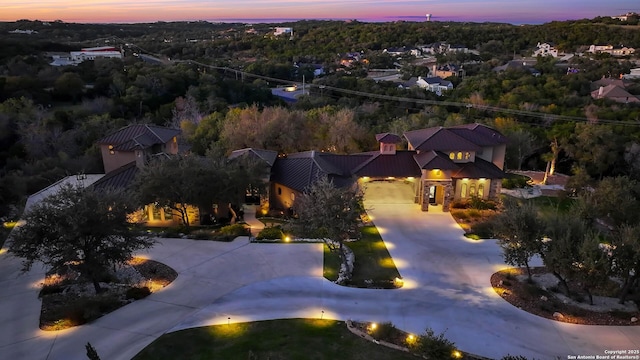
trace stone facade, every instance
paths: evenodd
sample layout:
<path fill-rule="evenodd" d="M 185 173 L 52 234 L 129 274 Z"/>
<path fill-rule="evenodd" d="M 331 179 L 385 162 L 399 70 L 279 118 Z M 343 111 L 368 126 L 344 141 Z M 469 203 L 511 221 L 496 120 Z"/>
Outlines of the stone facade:
<path fill-rule="evenodd" d="M 498 199 L 501 191 L 501 187 L 502 181 L 499 179 L 492 179 L 489 191 L 489 199 L 493 200 Z"/>
<path fill-rule="evenodd" d="M 449 211 L 450 205 L 454 198 L 454 192 L 453 185 L 451 180 L 423 180 L 422 187 L 421 199 L 420 203 L 422 211 L 428 211 L 429 207 L 429 190 L 431 186 L 438 186 L 442 187 L 443 192 L 442 199 L 439 203 L 438 201 L 439 196 L 436 193 L 436 204 L 442 205 L 443 211 Z"/>

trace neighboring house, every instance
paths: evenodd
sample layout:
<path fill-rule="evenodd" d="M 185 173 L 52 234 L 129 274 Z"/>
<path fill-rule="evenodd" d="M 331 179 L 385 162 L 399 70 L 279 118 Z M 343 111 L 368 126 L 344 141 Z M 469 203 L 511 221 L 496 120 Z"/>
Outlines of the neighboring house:
<path fill-rule="evenodd" d="M 631 18 L 635 18 L 640 16 L 638 13 L 632 12 L 627 12 L 626 14 L 615 16 L 611 16 L 612 19 L 616 19 L 622 21 L 627 21 Z"/>
<path fill-rule="evenodd" d="M 435 77 L 446 78 L 451 76 L 464 77 L 466 71 L 462 67 L 454 64 L 444 64 L 438 66 L 434 64 L 429 74 L 429 77 Z"/>
<path fill-rule="evenodd" d="M 630 82 L 630 81 L 624 79 L 607 77 L 602 77 L 601 79 L 594 81 L 590 83 L 590 90 L 592 91 L 597 90 L 602 87 L 605 87 L 610 85 L 614 85 L 621 88 L 625 89 Z"/>
<path fill-rule="evenodd" d="M 418 86 L 417 81 L 418 83 L 418 77 L 412 77 L 407 80 L 400 83 L 398 86 L 400 88 L 409 89 Z"/>
<path fill-rule="evenodd" d="M 113 58 L 122 59 L 123 57 L 121 50 L 115 47 L 106 46 L 104 47 L 85 48 L 78 51 L 70 52 L 68 56 L 56 54 L 52 56 L 53 60 L 49 65 L 56 66 L 69 66 L 67 65 L 75 66 L 87 60 L 94 60 L 97 58 Z"/>
<path fill-rule="evenodd" d="M 524 60 L 511 60 L 505 64 L 494 68 L 493 67 L 493 71 L 498 73 L 508 71 L 528 71 L 531 75 L 535 76 L 539 76 L 542 74 L 538 70 L 532 67 L 528 61 Z"/>
<path fill-rule="evenodd" d="M 443 80 L 442 78 L 438 77 L 429 77 L 425 78 L 419 77 L 416 82 L 416 85 L 427 90 L 435 93 L 438 95 L 442 95 L 442 93 L 453 89 L 453 83 L 447 80 Z"/>
<path fill-rule="evenodd" d="M 626 91 L 625 89 L 617 85 L 612 84 L 605 86 L 600 86 L 598 89 L 591 92 L 592 99 L 606 99 L 615 101 L 621 103 L 640 103 L 640 99 Z"/>
<path fill-rule="evenodd" d="M 341 155 L 313 151 L 291 154 L 276 159 L 271 169 L 269 205 L 271 209 L 287 210 L 293 207 L 296 198 L 322 176 L 327 176 L 337 187 L 356 186 L 365 187 L 369 181 L 387 181 L 392 186 L 411 186 L 412 202 L 420 204 L 422 211 L 428 211 L 430 205 L 441 206 L 444 211 L 448 211 L 452 201 L 469 199 L 475 197 L 486 199 L 498 199 L 503 173 L 505 152 L 507 139 L 495 130 L 479 123 L 444 128 L 440 127 L 405 132 L 404 136 L 408 143 L 408 150 L 398 150 L 396 145 L 402 142 L 401 136 L 389 133 L 377 134 L 376 138 L 380 145 L 379 150 L 359 154 Z"/>
<path fill-rule="evenodd" d="M 537 44 L 537 48 L 534 52 L 533 55 L 534 57 L 541 56 L 547 56 L 558 57 L 559 52 L 558 51 L 553 43 L 539 43 Z"/>
<path fill-rule="evenodd" d="M 37 34 L 38 32 L 39 31 L 31 30 L 26 30 L 14 29 L 16 30 L 8 31 L 8 33 L 13 34 L 28 34 L 26 35 Z"/>
<path fill-rule="evenodd" d="M 434 55 L 435 54 L 442 54 L 450 52 L 458 52 L 467 53 L 471 52 L 467 46 L 461 45 L 451 45 L 445 42 L 437 42 L 429 44 L 418 46 L 422 53 Z"/>
<path fill-rule="evenodd" d="M 630 47 L 622 46 L 615 46 L 607 44 L 608 45 L 590 45 L 588 52 L 593 53 L 607 53 L 613 56 L 624 56 L 631 55 L 635 53 L 635 49 Z"/>
<path fill-rule="evenodd" d="M 274 30 L 274 35 L 276 36 L 285 35 L 289 35 L 293 36 L 293 28 L 289 27 L 276 27 Z"/>
<path fill-rule="evenodd" d="M 633 68 L 635 69 L 630 69 L 630 73 L 628 74 L 623 75 L 623 78 L 626 79 L 636 79 L 640 78 L 640 68 Z"/>
<path fill-rule="evenodd" d="M 384 49 L 383 52 L 393 56 L 399 56 L 404 55 L 408 53 L 412 50 L 404 46 L 402 47 L 392 47 Z"/>

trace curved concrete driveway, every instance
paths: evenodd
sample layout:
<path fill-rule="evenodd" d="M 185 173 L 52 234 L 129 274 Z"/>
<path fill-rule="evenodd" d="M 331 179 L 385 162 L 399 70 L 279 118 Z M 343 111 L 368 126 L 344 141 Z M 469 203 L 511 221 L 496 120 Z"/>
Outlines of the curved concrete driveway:
<path fill-rule="evenodd" d="M 180 276 L 167 288 L 82 327 L 55 333 L 42 332 L 37 328 L 40 305 L 37 299 L 37 284 L 44 272 L 36 270 L 18 277 L 17 260 L 0 253 L 0 359 L 86 359 L 83 345 L 90 341 L 103 359 L 129 359 L 163 333 L 195 326 L 265 319 L 304 317 L 388 321 L 405 330 L 420 334 L 427 326 L 443 332 L 462 349 L 485 356 L 498 358 L 508 353 L 543 359 L 565 358 L 569 355 L 603 355 L 605 350 L 640 349 L 640 327 L 581 326 L 559 323 L 528 314 L 506 303 L 494 293 L 489 284 L 489 275 L 503 266 L 496 244 L 492 241 L 474 242 L 466 240 L 450 215 L 436 212 L 422 213 L 414 204 L 387 204 L 384 197 L 393 197 L 393 188 L 376 191 L 376 198 L 369 197 L 365 203 L 389 248 L 407 285 L 399 290 L 354 289 L 337 286 L 322 278 L 322 252 L 319 244 L 293 244 L 289 245 L 249 244 L 245 237 L 230 243 L 184 240 L 163 240 L 146 255 L 174 267 Z"/>
<path fill-rule="evenodd" d="M 455 342 L 462 350 L 497 359 L 508 354 L 540 359 L 566 359 L 570 355 L 606 355 L 605 350 L 640 349 L 640 327 L 585 326 L 561 323 L 535 316 L 513 307 L 498 296 L 491 287 L 489 279 L 492 273 L 505 267 L 495 241 L 472 241 L 465 238 L 463 232 L 448 213 L 443 213 L 434 207 L 429 213 L 424 213 L 414 204 L 398 204 L 394 188 L 374 185 L 374 190 L 365 205 L 381 233 L 407 285 L 399 290 L 374 290 L 339 287 L 323 279 L 301 278 L 276 279 L 244 287 L 215 301 L 212 305 L 194 314 L 171 330 L 177 330 L 197 326 L 224 324 L 228 321 L 246 321 L 298 317 L 326 318 L 384 322 L 390 321 L 400 328 L 415 333 L 422 333 L 428 326 L 439 332 L 446 330 L 446 337 Z"/>

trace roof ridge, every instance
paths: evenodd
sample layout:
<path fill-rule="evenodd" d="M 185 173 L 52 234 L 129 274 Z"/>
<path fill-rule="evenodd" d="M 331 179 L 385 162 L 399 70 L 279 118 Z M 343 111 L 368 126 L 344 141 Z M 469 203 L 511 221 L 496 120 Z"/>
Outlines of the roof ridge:
<path fill-rule="evenodd" d="M 161 142 L 163 142 L 162 138 L 155 132 L 150 128 L 149 124 L 144 124 L 144 127 L 148 130 Z"/>

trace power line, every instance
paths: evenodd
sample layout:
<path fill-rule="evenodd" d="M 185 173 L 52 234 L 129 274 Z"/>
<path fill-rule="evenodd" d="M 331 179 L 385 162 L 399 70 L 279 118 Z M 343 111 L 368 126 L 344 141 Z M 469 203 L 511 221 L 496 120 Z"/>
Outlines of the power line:
<path fill-rule="evenodd" d="M 441 100 L 435 100 L 421 99 L 398 96 L 379 94 L 347 89 L 326 85 L 320 85 L 311 83 L 307 83 L 305 87 L 331 91 L 345 94 L 395 102 L 403 102 L 434 106 L 442 106 L 457 107 L 463 109 L 472 109 L 495 113 L 501 113 L 527 117 L 541 119 L 548 123 L 560 121 L 575 122 L 594 122 L 593 120 L 583 117 L 564 115 L 560 115 L 523 110 L 504 108 L 496 106 L 475 104 L 466 102 L 457 102 Z M 254 74 L 245 71 L 223 66 L 216 66 L 199 62 L 194 60 L 171 60 L 172 63 L 181 63 L 194 64 L 200 66 L 225 72 L 233 73 L 237 76 L 260 79 L 273 82 L 292 85 L 299 85 L 299 82 L 289 80 Z M 595 119 L 595 124 L 603 124 L 618 125 L 640 127 L 640 123 L 636 122 L 619 120 L 599 119 Z M 149 52 L 134 44 L 130 43 L 128 44 L 156 56 L 160 55 Z"/>

